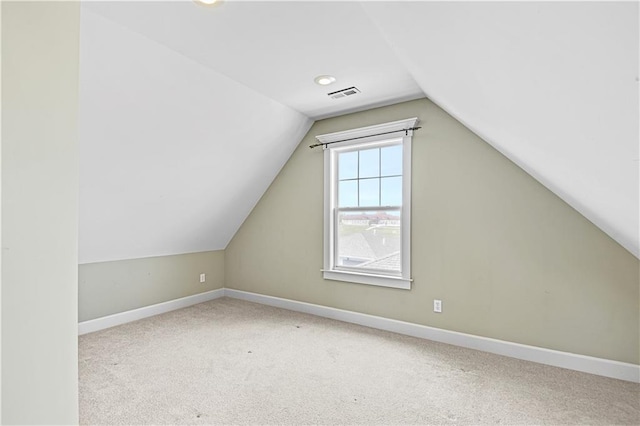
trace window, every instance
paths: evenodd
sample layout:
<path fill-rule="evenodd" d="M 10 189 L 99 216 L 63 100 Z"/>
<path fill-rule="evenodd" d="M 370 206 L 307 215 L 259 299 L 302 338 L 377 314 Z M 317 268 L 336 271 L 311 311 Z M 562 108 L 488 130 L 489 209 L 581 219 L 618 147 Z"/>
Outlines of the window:
<path fill-rule="evenodd" d="M 412 131 L 403 131 L 416 126 L 417 118 L 405 120 L 325 135 L 316 136 L 320 143 L 332 143 L 325 146 L 325 193 L 324 262 L 323 277 L 327 279 L 408 289 L 410 288 L 410 249 L 411 145 Z M 337 142 L 345 139 L 353 139 L 349 141 Z"/>

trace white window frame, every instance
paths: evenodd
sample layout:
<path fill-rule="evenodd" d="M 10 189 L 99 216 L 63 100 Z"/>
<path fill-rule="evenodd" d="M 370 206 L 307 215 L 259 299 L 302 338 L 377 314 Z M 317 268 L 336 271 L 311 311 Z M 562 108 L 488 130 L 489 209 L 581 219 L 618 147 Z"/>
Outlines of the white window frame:
<path fill-rule="evenodd" d="M 411 183 L 411 150 L 413 131 L 403 131 L 417 126 L 418 118 L 417 117 L 371 126 L 316 136 L 320 144 L 329 144 L 324 146 L 324 252 L 323 279 L 404 289 L 411 288 Z M 337 157 L 340 152 L 377 146 L 382 146 L 399 141 L 403 147 L 403 158 L 401 224 L 401 273 L 367 273 L 353 270 L 337 269 L 335 263 L 335 235 L 337 196 Z M 353 139 L 348 141 L 338 142 L 346 139 Z M 374 206 L 368 210 L 375 210 Z"/>

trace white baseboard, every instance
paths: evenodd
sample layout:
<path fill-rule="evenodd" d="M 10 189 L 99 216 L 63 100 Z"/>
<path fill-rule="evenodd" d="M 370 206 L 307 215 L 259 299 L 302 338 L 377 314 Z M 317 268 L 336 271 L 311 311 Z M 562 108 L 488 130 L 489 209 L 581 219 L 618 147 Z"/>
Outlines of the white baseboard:
<path fill-rule="evenodd" d="M 224 296 L 328 318 L 411 336 L 459 346 L 533 362 L 634 382 L 640 382 L 640 365 L 621 362 L 531 346 L 446 330 L 344 310 L 286 299 L 231 289 L 224 289 Z"/>
<path fill-rule="evenodd" d="M 210 291 L 79 323 L 78 334 L 82 335 L 204 302 L 225 296 L 276 307 L 310 314 L 392 332 L 520 359 L 623 380 L 640 383 L 640 366 L 633 364 L 548 349 L 451 331 L 370 315 L 287 299 L 230 289 L 219 289 Z"/>
<path fill-rule="evenodd" d="M 224 296 L 224 289 L 217 289 L 169 301 L 148 306 L 87 321 L 78 323 L 78 334 L 81 335 L 101 330 L 145 318 L 175 310 L 219 298 Z"/>

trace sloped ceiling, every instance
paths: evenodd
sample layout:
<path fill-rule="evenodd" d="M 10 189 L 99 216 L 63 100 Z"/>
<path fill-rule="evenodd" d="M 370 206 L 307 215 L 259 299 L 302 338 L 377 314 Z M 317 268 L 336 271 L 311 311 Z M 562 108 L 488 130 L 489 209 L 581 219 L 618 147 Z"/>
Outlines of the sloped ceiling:
<path fill-rule="evenodd" d="M 206 9 L 191 2 L 85 3 L 82 10 L 80 100 L 81 179 L 80 198 L 80 263 L 217 249 L 224 248 L 314 120 L 427 95 L 548 187 L 638 257 L 638 3 L 558 3 L 328 2 L 228 2 Z M 339 103 L 327 97 L 326 92 L 356 85 L 363 93 Z M 339 81 L 325 88 L 313 84 L 314 76 L 332 73 Z"/>
<path fill-rule="evenodd" d="M 306 116 L 237 82 L 180 55 L 163 46 L 85 10 L 82 16 L 80 103 L 80 185 L 79 262 L 83 263 L 211 250 L 224 248 L 313 122 Z"/>
<path fill-rule="evenodd" d="M 414 2 L 410 3 L 366 3 L 365 9 L 427 96 L 515 162 L 638 257 L 639 253 L 639 135 L 638 76 L 639 46 L 638 3 L 576 2 L 519 2 L 471 3 Z"/>

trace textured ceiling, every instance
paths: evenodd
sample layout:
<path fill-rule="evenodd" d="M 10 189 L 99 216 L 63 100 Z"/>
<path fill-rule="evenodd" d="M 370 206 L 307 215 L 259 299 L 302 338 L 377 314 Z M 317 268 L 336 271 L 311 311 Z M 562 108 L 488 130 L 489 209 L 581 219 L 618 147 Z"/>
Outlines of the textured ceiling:
<path fill-rule="evenodd" d="M 84 3 L 82 9 L 80 103 L 81 176 L 80 213 L 80 263 L 224 248 L 315 119 L 425 96 L 429 97 L 543 183 L 633 253 L 638 256 L 638 3 L 577 3 L 299 2 L 228 2 L 207 9 L 190 2 L 124 2 Z M 357 85 L 363 94 L 339 101 L 328 99 L 326 92 Z M 332 73 L 339 81 L 325 88 L 313 84 L 314 76 Z"/>

